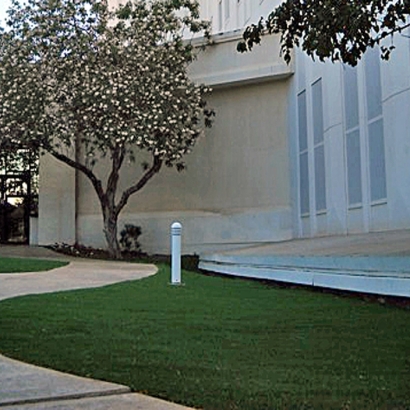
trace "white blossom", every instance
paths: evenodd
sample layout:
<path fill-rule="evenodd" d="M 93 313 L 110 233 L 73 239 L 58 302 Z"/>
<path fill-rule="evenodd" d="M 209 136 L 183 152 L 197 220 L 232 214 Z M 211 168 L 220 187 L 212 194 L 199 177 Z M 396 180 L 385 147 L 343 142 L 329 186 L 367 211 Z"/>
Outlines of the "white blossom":
<path fill-rule="evenodd" d="M 187 74 L 187 68 L 194 58 L 196 50 L 183 40 L 181 28 L 191 22 L 201 29 L 206 29 L 207 25 L 193 17 L 198 4 L 192 2 L 183 22 L 172 0 L 131 1 L 114 15 L 108 10 L 106 0 L 77 0 L 73 3 L 66 0 L 32 0 L 21 6 L 13 5 L 19 11 L 12 23 L 11 30 L 0 32 L 0 136 L 26 141 L 34 141 L 50 152 L 61 152 L 61 147 L 72 148 L 80 141 L 83 158 L 93 158 L 82 163 L 96 180 L 100 180 L 94 173 L 92 166 L 100 157 L 113 158 L 120 152 L 133 158 L 135 148 L 145 151 L 169 166 L 183 166 L 183 156 L 188 153 L 202 134 L 203 120 L 213 114 L 205 109 L 204 98 L 210 90 L 206 87 L 192 83 Z M 101 6 L 93 11 L 89 6 L 97 4 Z M 75 12 L 70 11 L 69 3 L 73 4 Z M 140 178 L 136 170 L 136 182 Z"/>

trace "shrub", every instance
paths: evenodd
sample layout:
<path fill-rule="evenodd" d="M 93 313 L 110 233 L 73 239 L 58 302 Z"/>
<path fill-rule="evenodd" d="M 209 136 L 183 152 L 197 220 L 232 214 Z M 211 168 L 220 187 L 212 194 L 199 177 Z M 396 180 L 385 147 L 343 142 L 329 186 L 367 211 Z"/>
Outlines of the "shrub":
<path fill-rule="evenodd" d="M 119 242 L 124 251 L 132 252 L 130 251 L 137 252 L 141 252 L 141 247 L 138 239 L 142 232 L 140 227 L 132 224 L 125 224 L 124 229 L 120 233 L 120 238 Z"/>

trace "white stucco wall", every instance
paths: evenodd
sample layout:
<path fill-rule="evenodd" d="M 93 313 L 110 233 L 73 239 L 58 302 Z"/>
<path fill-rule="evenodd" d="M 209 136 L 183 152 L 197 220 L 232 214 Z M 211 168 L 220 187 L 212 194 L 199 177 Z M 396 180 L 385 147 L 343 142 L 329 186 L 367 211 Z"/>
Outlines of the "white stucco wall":
<path fill-rule="evenodd" d="M 76 241 L 76 229 L 75 225 L 76 205 L 75 185 L 76 183 L 74 170 L 66 165 L 55 159 L 51 155 L 47 154 L 42 156 L 40 161 L 39 194 L 38 242 L 39 245 L 46 245 L 63 242 L 71 244 Z"/>
<path fill-rule="evenodd" d="M 167 169 L 162 170 L 143 190 L 132 197 L 122 215 L 121 223 L 131 223 L 142 226 L 141 242 L 145 251 L 162 253 L 169 251 L 169 226 L 176 219 L 184 224 L 183 250 L 188 253 L 196 253 L 220 247 L 244 246 L 250 243 L 283 240 L 292 236 L 286 113 L 289 80 L 280 80 L 265 83 L 216 89 L 209 101 L 217 114 L 215 124 L 187 159 L 187 170 L 182 173 Z M 104 246 L 101 218 L 97 199 L 88 181 L 80 176 L 78 189 L 78 239 L 81 243 L 97 246 Z M 138 163 L 128 167 L 122 176 L 123 188 L 131 182 L 131 175 L 141 173 Z"/>
<path fill-rule="evenodd" d="M 241 33 L 237 32 L 227 32 L 214 35 L 211 40 L 213 44 L 204 51 L 199 54 L 198 60 L 193 63 L 189 69 L 190 76 L 193 81 L 206 84 L 214 88 L 223 87 L 275 80 L 283 78 L 287 78 L 294 72 L 293 63 L 287 65 L 280 56 L 279 36 L 268 36 L 263 40 L 263 44 L 255 46 L 252 52 L 239 53 L 237 50 L 237 44 L 241 37 Z"/>
<path fill-rule="evenodd" d="M 222 33 L 215 33 L 214 44 L 204 52 L 190 70 L 191 79 L 213 86 L 214 92 L 209 102 L 217 114 L 215 125 L 187 160 L 188 170 L 180 175 L 173 170 L 164 170 L 129 202 L 122 215 L 121 224 L 133 223 L 142 227 L 143 233 L 141 240 L 144 249 L 150 252 L 167 252 L 169 247 L 169 225 L 178 218 L 184 225 L 184 251 L 191 253 L 223 246 L 230 247 L 242 246 L 256 242 L 285 240 L 292 237 L 289 155 L 287 128 L 287 115 L 290 77 L 293 73 L 293 66 L 287 66 L 280 57 L 277 37 L 268 37 L 261 47 L 257 46 L 252 53 L 238 54 L 235 48 L 241 32 L 230 31 L 259 17 L 259 13 L 268 11 L 275 2 L 266 0 L 259 6 L 247 1 L 248 18 L 239 14 L 245 11 L 245 2 L 229 1 L 233 15 L 237 12 L 237 20 L 231 19 L 225 22 Z M 86 245 L 105 246 L 99 202 L 88 180 L 46 156 L 42 161 L 42 184 L 40 194 L 39 243 L 45 243 L 77 241 Z M 122 188 L 126 187 L 142 171 L 136 163 L 129 166 L 122 175 Z M 202 16 L 215 22 L 214 9 L 218 1 L 206 3 L 206 10 Z M 107 175 L 107 167 L 103 163 L 95 168 L 105 179 Z"/>
<path fill-rule="evenodd" d="M 30 220 L 30 231 L 29 244 L 32 245 L 38 245 L 38 217 L 30 217 L 29 222 Z"/>
<path fill-rule="evenodd" d="M 240 30 L 247 25 L 258 22 L 261 16 L 267 16 L 275 7 L 281 3 L 281 0 L 222 0 L 221 2 L 218 0 L 199 0 L 199 2 L 203 18 L 212 22 L 212 33 L 227 32 L 236 30 Z"/>

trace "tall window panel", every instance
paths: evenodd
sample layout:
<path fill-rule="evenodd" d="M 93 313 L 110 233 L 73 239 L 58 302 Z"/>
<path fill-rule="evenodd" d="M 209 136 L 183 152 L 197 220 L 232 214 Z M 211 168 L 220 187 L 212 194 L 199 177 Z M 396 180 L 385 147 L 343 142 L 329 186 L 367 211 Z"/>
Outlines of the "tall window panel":
<path fill-rule="evenodd" d="M 251 1 L 254 1 L 252 0 L 243 0 L 244 2 L 244 11 L 245 23 L 250 19 L 251 15 Z"/>
<path fill-rule="evenodd" d="M 243 13 L 243 0 L 236 0 L 236 26 L 237 28 L 241 26 L 242 26 L 243 20 L 244 20 Z"/>
<path fill-rule="evenodd" d="M 387 194 L 386 180 L 385 159 L 384 140 L 383 123 L 383 119 L 379 119 L 369 123 L 369 152 L 370 174 L 370 185 L 371 201 L 379 201 L 387 198 Z"/>
<path fill-rule="evenodd" d="M 223 22 L 224 24 L 223 17 L 223 7 L 222 0 L 218 0 L 218 31 L 222 31 L 223 29 Z"/>
<path fill-rule="evenodd" d="M 326 209 L 326 186 L 325 163 L 324 140 L 323 113 L 322 79 L 320 79 L 313 84 L 312 85 L 312 108 L 313 112 L 314 152 L 315 180 L 315 192 L 316 212 L 325 211 Z"/>
<path fill-rule="evenodd" d="M 227 21 L 230 17 L 230 0 L 225 0 L 225 18 Z"/>
<path fill-rule="evenodd" d="M 349 206 L 357 206 L 362 204 L 362 176 L 361 153 L 358 94 L 357 68 L 353 68 L 349 66 L 343 66 L 344 82 L 344 92 L 346 135 L 346 150 L 347 168 L 348 190 L 348 200 Z"/>
<path fill-rule="evenodd" d="M 384 132 L 382 106 L 381 75 L 380 74 L 380 57 L 378 49 L 371 49 L 366 53 L 365 62 L 366 94 L 367 108 L 367 121 L 368 133 L 369 155 L 370 191 L 370 198 L 372 202 L 383 200 L 387 198 L 385 157 L 384 140 Z"/>
<path fill-rule="evenodd" d="M 300 201 L 300 211 L 301 215 L 309 214 L 310 209 L 309 202 L 309 178 L 308 155 L 307 125 L 307 113 L 306 92 L 304 89 L 298 96 L 298 123 L 299 145 L 299 165 Z"/>

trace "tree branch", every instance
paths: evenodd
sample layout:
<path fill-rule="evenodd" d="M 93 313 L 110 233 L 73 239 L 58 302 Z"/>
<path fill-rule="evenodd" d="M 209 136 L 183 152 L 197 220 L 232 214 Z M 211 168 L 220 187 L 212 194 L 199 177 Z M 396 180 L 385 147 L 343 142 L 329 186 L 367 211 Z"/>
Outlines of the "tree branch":
<path fill-rule="evenodd" d="M 248 26 L 243 33 L 243 40 L 238 43 L 237 48 L 239 52 L 250 51 L 255 45 L 260 44 L 264 34 L 280 34 L 280 49 L 286 62 L 289 63 L 292 57 L 291 50 L 298 45 L 312 59 L 318 58 L 321 62 L 328 58 L 333 62 L 339 60 L 354 67 L 362 57 L 367 48 L 381 45 L 381 57 L 387 61 L 395 45 L 384 45 L 382 40 L 404 30 L 409 26 L 408 17 L 410 13 L 410 4 L 408 0 L 403 1 L 375 0 L 323 0 L 319 2 L 315 0 L 286 0 L 274 9 L 265 19 L 261 18 L 259 23 Z"/>
<path fill-rule="evenodd" d="M 116 207 L 115 211 L 117 215 L 118 215 L 127 203 L 131 195 L 141 190 L 154 175 L 159 172 L 164 161 L 154 154 L 152 166 L 146 172 L 136 184 L 130 187 L 124 191 L 120 200 Z"/>
<path fill-rule="evenodd" d="M 112 158 L 112 165 L 110 174 L 107 182 L 106 193 L 107 197 L 112 195 L 112 202 L 114 205 L 114 199 L 117 188 L 119 177 L 119 171 L 123 163 L 125 156 L 125 147 L 121 145 L 121 147 L 117 145 L 114 150 Z"/>
<path fill-rule="evenodd" d="M 67 156 L 58 152 L 51 148 L 47 148 L 47 151 L 54 157 L 59 160 L 63 162 L 67 165 L 83 173 L 87 177 L 88 177 L 92 184 L 101 202 L 104 201 L 105 197 L 101 182 L 94 174 L 90 169 L 80 163 L 73 160 Z"/>
<path fill-rule="evenodd" d="M 374 37 L 375 42 L 380 43 L 383 39 L 396 33 L 400 33 L 407 28 L 410 27 L 410 23 L 407 23 L 400 26 L 397 26 L 381 34 Z"/>

